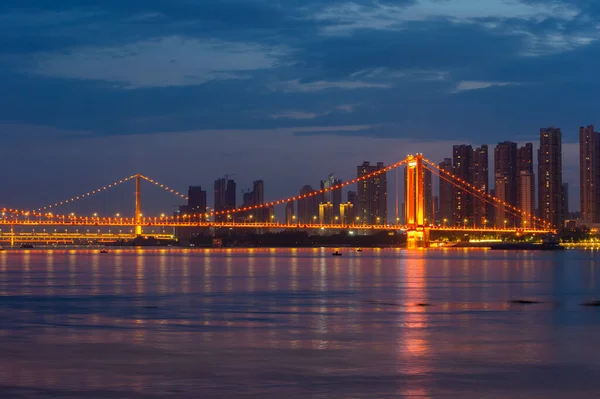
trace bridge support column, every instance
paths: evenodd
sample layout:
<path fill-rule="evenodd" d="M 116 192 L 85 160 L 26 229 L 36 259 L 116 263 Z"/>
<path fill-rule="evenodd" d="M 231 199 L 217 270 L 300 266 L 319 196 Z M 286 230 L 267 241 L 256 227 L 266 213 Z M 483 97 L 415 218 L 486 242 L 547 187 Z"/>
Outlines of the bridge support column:
<path fill-rule="evenodd" d="M 141 178 L 140 174 L 136 174 L 136 182 L 135 205 L 135 232 L 136 236 L 140 236 L 142 234 L 141 215 Z"/>
<path fill-rule="evenodd" d="M 421 153 L 414 156 L 410 156 L 406 169 L 405 196 L 405 223 L 408 228 L 407 246 L 412 248 L 429 246 L 429 230 L 425 224 L 425 195 L 423 157 Z"/>
<path fill-rule="evenodd" d="M 11 234 L 10 243 L 11 247 L 14 247 L 15 243 L 15 236 L 14 229 L 14 225 L 11 224 L 10 226 L 10 230 Z"/>
<path fill-rule="evenodd" d="M 424 192 L 424 177 L 423 158 L 421 154 L 409 157 L 409 161 L 406 167 L 405 198 L 405 224 L 410 227 L 424 226 L 425 209 Z"/>

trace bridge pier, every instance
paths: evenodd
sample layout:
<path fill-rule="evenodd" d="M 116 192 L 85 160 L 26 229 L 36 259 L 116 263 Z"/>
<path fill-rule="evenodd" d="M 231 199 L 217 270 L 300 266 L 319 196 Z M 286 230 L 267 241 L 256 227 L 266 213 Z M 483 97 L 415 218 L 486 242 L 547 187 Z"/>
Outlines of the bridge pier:
<path fill-rule="evenodd" d="M 423 157 L 421 153 L 414 156 L 409 156 L 406 168 L 405 195 L 405 223 L 408 227 L 407 238 L 407 247 L 412 248 L 425 248 L 429 247 L 429 230 L 425 224 L 425 200 L 424 195 L 425 191 L 424 182 L 424 176 Z"/>
<path fill-rule="evenodd" d="M 409 230 L 407 233 L 407 247 L 412 249 L 417 248 L 430 248 L 430 231 L 426 228 L 422 227 L 414 230 Z"/>

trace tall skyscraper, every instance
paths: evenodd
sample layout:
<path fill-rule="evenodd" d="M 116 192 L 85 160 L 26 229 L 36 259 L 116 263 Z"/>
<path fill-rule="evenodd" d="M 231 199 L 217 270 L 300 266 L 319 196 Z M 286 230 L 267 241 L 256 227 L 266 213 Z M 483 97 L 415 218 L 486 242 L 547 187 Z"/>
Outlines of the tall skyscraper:
<path fill-rule="evenodd" d="M 201 186 L 189 186 L 188 191 L 188 203 L 184 213 L 195 214 L 206 214 L 207 200 L 207 194 L 205 190 L 202 190 Z"/>
<path fill-rule="evenodd" d="M 562 186 L 562 209 L 563 219 L 564 219 L 568 218 L 569 212 L 569 187 L 568 183 L 563 183 Z"/>
<path fill-rule="evenodd" d="M 360 224 L 387 224 L 387 174 L 384 172 L 371 178 L 362 181 L 358 183 L 358 191 L 357 195 L 358 203 L 358 215 Z M 385 168 L 383 161 L 371 166 L 369 162 L 365 162 L 357 168 L 357 176 L 361 177 L 374 172 Z"/>
<path fill-rule="evenodd" d="M 298 209 L 298 213 L 297 217 L 300 224 L 308 224 L 317 223 L 318 213 L 318 205 L 316 200 L 316 196 L 310 196 L 312 197 L 300 198 L 297 201 Z M 315 190 L 309 185 L 304 185 L 300 191 L 300 196 L 302 196 L 313 193 Z"/>
<path fill-rule="evenodd" d="M 286 203 L 285 214 L 285 218 L 286 224 L 290 224 L 288 225 L 294 224 L 298 221 L 296 220 L 295 205 L 295 201 L 290 201 Z"/>
<path fill-rule="evenodd" d="M 347 202 L 353 204 L 354 207 L 356 208 L 358 204 L 357 193 L 356 191 L 351 190 L 347 192 Z"/>
<path fill-rule="evenodd" d="M 517 203 L 517 145 L 515 142 L 500 142 L 495 148 L 494 153 L 494 163 L 495 191 L 496 197 L 505 203 L 516 207 Z M 499 228 L 515 226 L 518 221 L 513 213 L 501 206 L 496 208 L 495 217 L 495 226 Z"/>
<path fill-rule="evenodd" d="M 473 184 L 473 150 L 471 145 L 455 145 L 453 148 L 453 173 L 455 176 L 469 184 Z M 460 225 L 467 224 L 472 225 L 473 211 L 473 207 L 472 194 L 467 193 L 463 188 L 456 186 L 453 191 L 454 195 L 453 210 L 453 221 L 454 225 Z"/>
<path fill-rule="evenodd" d="M 540 129 L 540 147 L 538 151 L 538 209 L 540 218 L 549 222 L 556 228 L 560 228 L 563 222 L 562 183 L 562 134 L 560 128 L 549 127 Z"/>
<path fill-rule="evenodd" d="M 453 204 L 454 200 L 454 192 L 453 185 L 448 181 L 440 177 L 439 182 L 439 203 L 438 222 L 443 225 L 454 225 L 454 208 Z M 453 173 L 452 159 L 446 157 L 443 162 L 439 163 L 438 168 L 449 173 Z"/>
<path fill-rule="evenodd" d="M 579 133 L 580 147 L 580 208 L 583 221 L 587 223 L 600 223 L 600 133 L 594 131 L 594 125 L 584 127 L 580 127 Z"/>
<path fill-rule="evenodd" d="M 517 170 L 518 176 L 517 199 L 517 208 L 526 214 L 519 214 L 520 223 L 521 227 L 534 227 L 532 216 L 535 215 L 535 176 L 533 168 L 533 147 L 532 143 L 526 143 L 525 146 L 521 147 L 517 150 Z"/>
<path fill-rule="evenodd" d="M 234 180 L 223 178 L 219 178 L 214 183 L 214 209 L 218 212 L 228 210 L 236 209 L 236 184 Z M 218 215 L 214 217 L 216 221 L 226 221 L 227 217 L 226 215 Z"/>
<path fill-rule="evenodd" d="M 337 190 L 328 191 L 324 192 L 320 201 L 322 203 L 331 203 L 333 206 L 333 217 L 340 217 L 340 205 L 342 202 L 342 189 L 335 189 Z M 321 190 L 327 190 L 335 186 L 342 184 L 342 179 L 336 179 L 333 174 L 330 174 L 327 179 L 321 182 Z"/>
<path fill-rule="evenodd" d="M 355 223 L 354 212 L 354 206 L 351 202 L 348 202 L 340 204 L 340 219 L 341 224 L 347 225 L 351 225 Z"/>
<path fill-rule="evenodd" d="M 253 182 L 253 191 L 254 205 L 262 205 L 265 203 L 264 198 L 264 180 L 257 180 Z M 269 216 L 269 212 L 265 207 L 256 209 L 254 217 L 257 222 L 263 222 L 268 221 Z"/>
<path fill-rule="evenodd" d="M 483 145 L 480 147 L 475 149 L 473 153 L 473 184 L 477 190 L 481 191 L 487 194 L 489 191 L 489 162 L 488 145 Z M 488 203 L 481 198 L 473 195 L 473 214 L 475 226 L 485 226 L 488 215 L 487 209 Z"/>

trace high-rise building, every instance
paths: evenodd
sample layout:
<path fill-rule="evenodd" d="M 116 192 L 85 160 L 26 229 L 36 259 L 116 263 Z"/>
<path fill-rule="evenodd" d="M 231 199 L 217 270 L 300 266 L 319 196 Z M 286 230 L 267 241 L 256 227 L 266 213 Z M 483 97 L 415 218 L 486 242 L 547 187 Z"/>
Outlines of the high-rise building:
<path fill-rule="evenodd" d="M 342 224 L 346 225 L 350 225 L 355 223 L 354 210 L 354 206 L 351 202 L 348 202 L 340 204 L 340 220 Z"/>
<path fill-rule="evenodd" d="M 202 186 L 189 186 L 188 191 L 188 200 L 187 205 L 179 206 L 179 210 L 175 212 L 175 216 L 181 217 L 193 215 L 198 215 L 198 220 L 203 221 L 207 220 L 207 192 L 200 187 Z M 182 240 L 185 241 L 192 239 L 196 236 L 208 233 L 208 228 L 204 227 L 177 227 L 175 231 L 177 237 Z"/>
<path fill-rule="evenodd" d="M 562 210 L 563 206 L 562 199 L 562 134 L 560 128 L 540 128 L 540 147 L 538 150 L 538 210 L 540 218 L 550 223 L 558 229 L 562 226 L 563 217 Z"/>
<path fill-rule="evenodd" d="M 600 223 L 600 133 L 594 131 L 594 125 L 584 127 L 580 127 L 579 133 L 580 147 L 580 197 L 581 215 L 584 222 L 589 223 Z"/>
<path fill-rule="evenodd" d="M 518 197 L 519 197 L 518 208 L 523 212 L 519 218 L 521 227 L 525 228 L 530 227 L 536 227 L 532 218 L 535 213 L 535 192 L 534 173 L 526 170 L 522 170 L 519 172 Z"/>
<path fill-rule="evenodd" d="M 339 218 L 340 214 L 340 210 L 339 206 L 342 202 L 342 189 L 329 190 L 333 187 L 342 184 L 342 179 L 336 179 L 333 174 L 330 174 L 327 179 L 321 182 L 321 189 L 326 190 L 321 197 L 320 200 L 321 203 L 331 203 L 333 206 L 333 214 Z"/>
<path fill-rule="evenodd" d="M 319 223 L 322 224 L 334 224 L 334 208 L 332 203 L 330 202 L 326 202 L 328 203 L 323 203 L 319 204 Z"/>
<path fill-rule="evenodd" d="M 497 198 L 510 206 L 517 207 L 517 143 L 505 141 L 498 144 L 494 150 L 494 163 L 495 193 Z M 496 208 L 495 217 L 495 226 L 499 228 L 516 226 L 517 221 L 515 217 L 515 212 L 501 206 Z"/>
<path fill-rule="evenodd" d="M 286 203 L 285 214 L 285 223 L 289 225 L 294 224 L 298 221 L 296 220 L 295 205 L 295 201 L 290 201 Z"/>
<path fill-rule="evenodd" d="M 235 209 L 236 207 L 236 184 L 234 180 L 225 178 L 221 178 L 214 181 L 214 208 L 216 212 Z M 226 221 L 227 215 L 216 215 L 214 220 L 222 222 Z"/>
<path fill-rule="evenodd" d="M 567 218 L 569 214 L 569 188 L 568 183 L 563 183 L 562 186 L 562 209 L 563 219 Z"/>
<path fill-rule="evenodd" d="M 347 201 L 348 203 L 352 203 L 355 208 L 355 210 L 358 204 L 357 193 L 356 191 L 351 190 L 347 192 Z"/>
<path fill-rule="evenodd" d="M 358 203 L 358 211 L 359 223 L 364 224 L 387 224 L 387 176 L 385 171 L 384 172 L 365 180 L 359 182 L 357 195 Z M 368 162 L 364 162 L 363 164 L 357 167 L 357 175 L 359 178 L 385 168 L 383 161 L 376 164 L 378 165 L 372 165 Z"/>
<path fill-rule="evenodd" d="M 311 197 L 300 198 L 297 200 L 298 212 L 298 222 L 301 224 L 308 224 L 317 223 L 318 213 L 318 206 L 316 202 L 316 196 L 309 196 Z M 300 197 L 316 192 L 310 185 L 304 185 L 300 191 Z"/>
<path fill-rule="evenodd" d="M 265 203 L 264 198 L 264 180 L 257 180 L 253 182 L 253 191 L 254 205 L 262 205 Z M 261 207 L 255 210 L 254 217 L 257 222 L 266 222 L 269 217 L 269 214 L 267 209 Z"/>
<path fill-rule="evenodd" d="M 532 218 L 535 214 L 535 176 L 533 166 L 533 143 L 527 143 L 517 150 L 517 171 L 518 175 L 517 194 L 517 208 L 523 212 L 519 216 L 521 227 L 534 227 Z"/>
<path fill-rule="evenodd" d="M 188 203 L 185 209 L 184 213 L 193 214 L 203 214 L 202 219 L 204 220 L 206 216 L 207 200 L 207 194 L 205 190 L 202 190 L 201 186 L 189 186 L 188 191 Z"/>
<path fill-rule="evenodd" d="M 477 148 L 473 151 L 473 186 L 478 190 L 486 194 L 489 192 L 489 162 L 488 145 L 482 145 L 481 147 Z M 479 196 L 473 196 L 473 210 L 474 226 L 485 226 L 488 217 L 487 206 L 488 203 Z"/>
<path fill-rule="evenodd" d="M 471 145 L 455 145 L 453 148 L 453 174 L 458 178 L 469 184 L 473 183 L 473 150 Z M 466 192 L 463 188 L 456 186 L 453 191 L 454 195 L 453 204 L 453 221 L 454 225 L 460 225 L 467 224 L 472 225 L 473 211 L 473 207 L 472 194 Z"/>
<path fill-rule="evenodd" d="M 444 225 L 454 225 L 454 205 L 453 207 L 454 199 L 454 192 L 453 185 L 448 181 L 440 177 L 439 182 L 439 202 L 438 223 Z M 448 173 L 453 173 L 452 163 L 452 159 L 446 158 L 438 165 L 439 169 Z"/>

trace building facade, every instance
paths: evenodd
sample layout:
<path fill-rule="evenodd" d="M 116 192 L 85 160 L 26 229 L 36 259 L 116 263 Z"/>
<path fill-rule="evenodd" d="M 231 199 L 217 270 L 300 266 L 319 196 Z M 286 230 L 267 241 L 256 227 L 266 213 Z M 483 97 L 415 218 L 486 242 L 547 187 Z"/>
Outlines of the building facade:
<path fill-rule="evenodd" d="M 297 204 L 298 208 L 297 211 L 298 222 L 301 224 L 308 224 L 317 223 L 318 213 L 319 213 L 318 208 L 317 200 L 316 196 L 309 196 L 311 197 L 300 198 L 297 200 Z M 310 185 L 306 185 L 301 188 L 300 193 L 300 197 L 309 194 L 316 192 Z"/>
<path fill-rule="evenodd" d="M 506 141 L 498 144 L 494 150 L 494 168 L 495 190 L 496 198 L 509 205 L 515 207 L 517 206 L 517 143 Z M 494 223 L 497 228 L 510 227 L 516 226 L 518 222 L 515 212 L 502 206 L 498 206 L 495 213 L 495 221 Z"/>
<path fill-rule="evenodd" d="M 360 224 L 387 224 L 387 173 L 383 172 L 371 178 L 358 182 L 357 199 L 358 205 L 357 210 L 357 215 Z M 363 164 L 357 167 L 357 177 L 361 177 L 385 168 L 384 163 L 379 161 L 376 165 L 372 165 L 368 162 L 364 162 Z"/>
<path fill-rule="evenodd" d="M 540 128 L 540 147 L 538 150 L 538 207 L 539 217 L 557 228 L 561 227 L 563 223 L 563 204 L 562 181 L 562 134 L 560 128 Z"/>
<path fill-rule="evenodd" d="M 221 178 L 214 181 L 214 208 L 216 212 L 219 212 L 227 210 L 232 210 L 236 208 L 236 184 L 234 180 L 225 178 Z M 215 215 L 215 221 L 222 222 L 227 221 L 227 215 Z"/>
<path fill-rule="evenodd" d="M 533 220 L 532 218 L 535 214 L 535 176 L 533 164 L 533 143 L 527 143 L 517 150 L 517 171 L 518 177 L 517 198 L 517 206 L 522 212 L 519 217 L 521 227 L 529 227 L 533 226 Z"/>
<path fill-rule="evenodd" d="M 473 199 L 471 194 L 459 186 L 455 186 L 453 190 L 453 225 L 456 226 L 466 224 L 472 225 L 473 213 Z M 455 145 L 453 148 L 453 174 L 458 178 L 469 184 L 473 184 L 473 150 L 471 145 Z"/>
<path fill-rule="evenodd" d="M 438 224 L 445 225 L 454 225 L 454 205 L 453 207 L 454 199 L 454 192 L 453 185 L 448 181 L 440 177 L 439 182 L 439 208 L 437 220 Z M 452 159 L 445 157 L 444 161 L 438 164 L 439 169 L 449 173 L 453 173 Z"/>
<path fill-rule="evenodd" d="M 488 145 L 482 145 L 481 147 L 477 148 L 473 151 L 473 186 L 479 191 L 486 194 L 489 194 L 489 162 Z M 475 226 L 484 226 L 488 218 L 488 211 L 487 213 L 488 202 L 484 201 L 481 196 L 473 196 L 473 222 Z"/>
<path fill-rule="evenodd" d="M 295 209 L 295 201 L 290 201 L 286 203 L 285 212 L 285 223 L 289 225 L 296 224 L 297 221 Z"/>
<path fill-rule="evenodd" d="M 594 126 L 590 125 L 586 127 L 580 127 L 579 133 L 580 180 L 580 208 L 582 218 L 585 223 L 600 223 L 600 133 L 594 131 Z"/>

